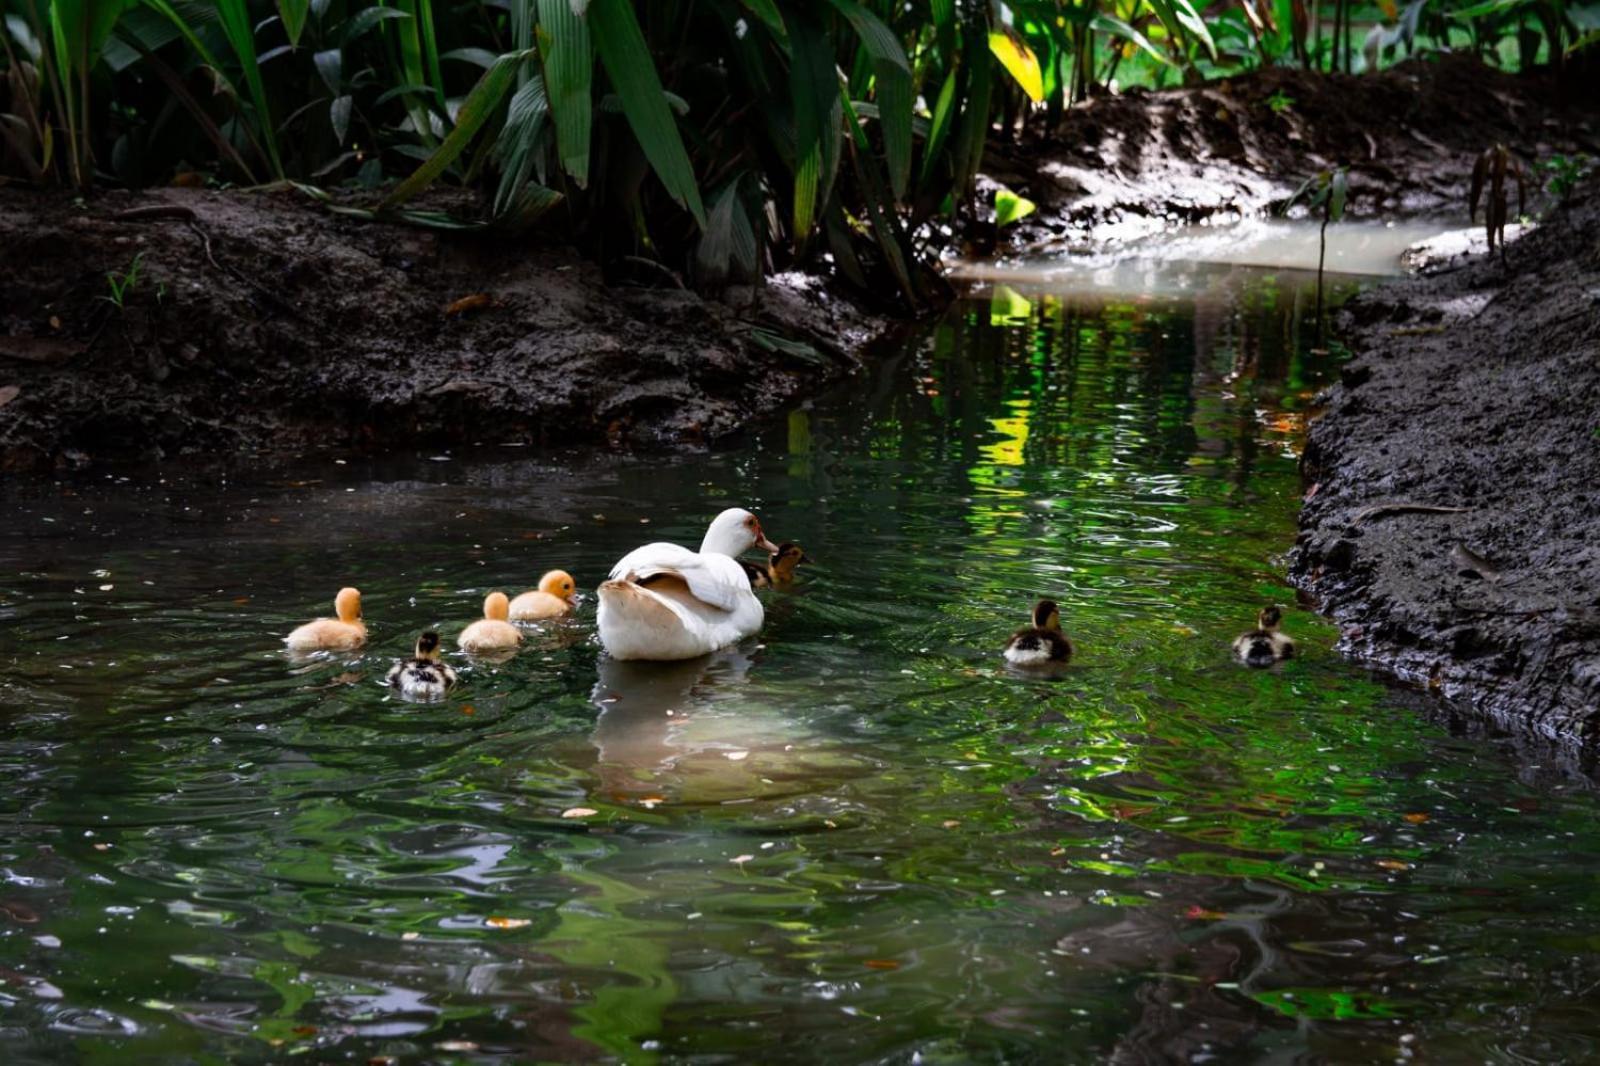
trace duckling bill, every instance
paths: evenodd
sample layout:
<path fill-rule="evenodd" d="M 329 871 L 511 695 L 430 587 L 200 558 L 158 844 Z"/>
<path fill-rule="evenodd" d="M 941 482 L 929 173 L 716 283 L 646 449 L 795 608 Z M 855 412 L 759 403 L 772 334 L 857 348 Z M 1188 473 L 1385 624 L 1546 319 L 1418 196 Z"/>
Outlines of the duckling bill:
<path fill-rule="evenodd" d="M 416 699 L 435 699 L 443 697 L 448 689 L 457 682 L 456 672 L 441 660 L 439 634 L 431 630 L 421 634 L 416 643 L 414 657 L 394 664 L 387 676 L 387 682 L 391 687 L 398 688 L 405 697 Z"/>
<path fill-rule="evenodd" d="M 1236 638 L 1233 643 L 1233 650 L 1239 661 L 1251 667 L 1263 668 L 1293 656 L 1295 652 L 1295 644 L 1291 638 L 1279 631 L 1282 615 L 1280 608 L 1270 605 L 1258 613 L 1258 628 L 1245 633 Z"/>
<path fill-rule="evenodd" d="M 753 563 L 745 560 L 739 560 L 739 564 L 745 571 L 752 588 L 781 587 L 793 584 L 795 568 L 801 564 L 810 564 L 812 560 L 799 545 L 789 542 L 783 542 L 770 554 L 766 564 Z"/>
<path fill-rule="evenodd" d="M 1041 598 L 1034 607 L 1031 626 L 1017 631 L 1004 648 L 1003 655 L 1006 661 L 1014 666 L 1035 667 L 1064 664 L 1069 661 L 1073 650 L 1071 643 L 1061 631 L 1059 607 L 1054 601 Z"/>

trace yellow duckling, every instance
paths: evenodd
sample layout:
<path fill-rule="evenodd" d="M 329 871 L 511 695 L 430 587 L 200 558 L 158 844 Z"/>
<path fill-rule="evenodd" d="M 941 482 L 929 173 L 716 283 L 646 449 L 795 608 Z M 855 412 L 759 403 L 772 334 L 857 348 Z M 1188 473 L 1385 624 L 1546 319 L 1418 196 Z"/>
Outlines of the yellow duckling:
<path fill-rule="evenodd" d="M 1281 608 L 1269 605 L 1258 613 L 1258 628 L 1241 635 L 1234 640 L 1233 649 L 1237 658 L 1243 663 L 1252 667 L 1268 667 L 1278 661 L 1292 657 L 1295 651 L 1294 641 L 1278 629 L 1281 622 Z"/>
<path fill-rule="evenodd" d="M 457 675 L 449 665 L 442 662 L 439 650 L 440 639 L 436 631 L 425 631 L 416 641 L 414 658 L 396 663 L 387 674 L 387 684 L 398 689 L 405 697 L 416 699 L 436 699 L 444 696 L 448 688 L 456 683 Z"/>
<path fill-rule="evenodd" d="M 739 560 L 739 564 L 745 571 L 752 588 L 782 587 L 793 584 L 795 567 L 803 563 L 812 563 L 811 559 L 798 544 L 784 542 L 770 555 L 765 565 Z"/>
<path fill-rule="evenodd" d="M 517 647 L 522 638 L 522 632 L 508 622 L 509 600 L 503 592 L 496 591 L 489 594 L 484 600 L 484 618 L 469 625 L 463 630 L 458 639 L 461 648 L 470 653 L 485 653 L 509 650 Z"/>
<path fill-rule="evenodd" d="M 361 594 L 357 588 L 347 587 L 339 591 L 334 601 L 337 618 L 318 618 L 293 630 L 284 640 L 289 650 L 295 652 L 312 652 L 322 650 L 348 650 L 360 647 L 365 643 L 367 632 L 361 617 Z"/>
<path fill-rule="evenodd" d="M 1036 667 L 1065 664 L 1069 660 L 1073 650 L 1071 643 L 1061 632 L 1059 606 L 1052 600 L 1040 599 L 1033 610 L 1031 627 L 1018 630 L 1008 642 L 1003 651 L 1003 658 L 1013 666 Z"/>
<path fill-rule="evenodd" d="M 547 572 L 540 580 L 537 590 L 522 593 L 510 602 L 509 619 L 516 622 L 530 622 L 547 620 L 564 616 L 572 612 L 576 605 L 574 580 L 566 571 L 557 569 Z"/>

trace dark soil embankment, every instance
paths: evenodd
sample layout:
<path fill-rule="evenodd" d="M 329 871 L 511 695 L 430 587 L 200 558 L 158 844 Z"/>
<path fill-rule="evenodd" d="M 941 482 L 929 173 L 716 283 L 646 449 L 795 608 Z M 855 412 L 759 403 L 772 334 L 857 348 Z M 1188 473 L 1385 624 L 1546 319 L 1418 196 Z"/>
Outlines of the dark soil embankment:
<path fill-rule="evenodd" d="M 191 452 L 515 441 L 710 442 L 847 373 L 872 324 L 810 279 L 788 276 L 728 304 L 706 301 L 653 275 L 654 288 L 606 284 L 598 269 L 572 251 L 499 236 L 458 235 L 352 220 L 327 213 L 294 193 L 211 193 L 173 189 L 147 194 L 106 193 L 81 206 L 69 197 L 0 189 L 0 467 Z M 139 269 L 118 303 L 108 274 L 129 273 L 137 257 Z"/>
<path fill-rule="evenodd" d="M 1488 145 L 1502 141 L 1532 161 L 1555 152 L 1596 151 L 1595 117 L 1600 99 L 1590 92 L 1567 93 L 1565 101 L 1549 79 L 1508 75 L 1464 55 L 1415 60 L 1372 75 L 1315 74 L 1291 68 L 1269 68 L 1199 88 L 1129 92 L 1070 110 L 1053 137 L 998 148 L 986 161 L 987 174 L 1038 202 L 1039 212 L 1008 232 L 1011 246 L 1149 232 L 1177 223 L 1255 216 L 1290 195 L 1303 179 L 1328 166 L 1348 165 L 1351 209 L 1364 214 L 1463 211 L 1473 158 Z"/>
<path fill-rule="evenodd" d="M 1341 625 L 1343 647 L 1356 657 L 1433 688 L 1499 721 L 1567 741 L 1593 742 L 1600 733 L 1600 182 L 1591 181 L 1543 226 L 1510 247 L 1507 262 L 1481 255 L 1456 270 L 1376 288 L 1348 304 L 1340 331 L 1355 352 L 1311 432 L 1303 463 L 1308 487 L 1291 575 Z"/>

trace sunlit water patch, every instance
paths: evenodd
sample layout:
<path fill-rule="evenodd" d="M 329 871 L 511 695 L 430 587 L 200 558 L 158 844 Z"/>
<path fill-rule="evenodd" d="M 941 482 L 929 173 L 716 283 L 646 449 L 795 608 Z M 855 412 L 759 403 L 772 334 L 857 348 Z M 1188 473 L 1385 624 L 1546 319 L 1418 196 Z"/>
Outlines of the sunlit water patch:
<path fill-rule="evenodd" d="M 1264 270 L 1315 272 L 1320 261 L 1328 274 L 1355 276 L 1391 276 L 1404 273 L 1404 252 L 1444 236 L 1465 237 L 1458 220 L 1453 226 L 1431 220 L 1347 220 L 1324 227 L 1314 219 L 1255 218 L 1223 226 L 1185 226 L 1154 237 L 1106 245 L 1094 251 L 1042 249 L 1012 258 L 961 264 L 956 274 L 969 280 L 997 282 L 1055 292 L 1100 292 L 1104 294 L 1184 296 L 1194 292 L 1195 278 L 1214 279 L 1216 265 L 1260 268 Z"/>
<path fill-rule="evenodd" d="M 1499 750 L 1456 737 L 1332 652 L 1333 630 L 1306 611 L 1289 612 L 1303 656 L 1270 672 L 1236 667 L 1226 647 L 1264 602 L 1294 602 L 1281 577 L 1299 496 L 1296 456 L 1312 398 L 1336 370 L 1299 341 L 1314 333 L 1304 275 L 1185 265 L 1136 293 L 1067 295 L 1042 284 L 984 292 L 831 398 L 722 454 L 677 458 L 535 455 L 520 447 L 179 481 L 177 473 L 10 488 L 0 554 L 5 838 L 0 843 L 0 1054 L 8 1061 L 348 1060 L 1070 1061 L 1285 1058 L 1575 1061 L 1597 1055 L 1594 884 L 1600 849 L 1595 799 L 1582 781 L 1516 770 Z M 378 682 L 424 626 L 455 635 L 493 587 L 519 591 L 559 565 L 590 589 L 620 553 L 648 538 L 696 542 L 709 515 L 736 502 L 816 558 L 793 592 L 768 593 L 764 634 L 707 660 L 668 666 L 610 663 L 594 645 L 592 595 L 573 622 L 539 628 L 509 663 L 458 663 L 464 683 L 439 705 L 399 703 Z M 1056 598 L 1080 654 L 1060 679 L 1034 681 L 1003 670 L 997 650 L 1039 594 Z M 293 663 L 277 641 L 348 582 L 361 586 L 373 641 L 361 654 Z"/>

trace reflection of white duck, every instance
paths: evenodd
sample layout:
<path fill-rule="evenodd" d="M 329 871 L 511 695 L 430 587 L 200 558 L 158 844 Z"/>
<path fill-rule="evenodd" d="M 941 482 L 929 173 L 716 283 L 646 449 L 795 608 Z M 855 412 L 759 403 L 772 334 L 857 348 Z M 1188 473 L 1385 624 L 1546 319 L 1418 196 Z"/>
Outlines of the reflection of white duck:
<path fill-rule="evenodd" d="M 670 543 L 650 543 L 627 554 L 612 569 L 609 580 L 598 587 L 598 629 L 602 644 L 614 658 L 668 661 L 694 658 L 734 643 L 759 631 L 764 611 L 736 557 L 756 546 L 773 553 L 777 549 L 764 535 L 757 517 L 745 510 L 732 507 L 714 518 L 697 553 Z"/>

